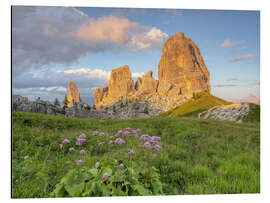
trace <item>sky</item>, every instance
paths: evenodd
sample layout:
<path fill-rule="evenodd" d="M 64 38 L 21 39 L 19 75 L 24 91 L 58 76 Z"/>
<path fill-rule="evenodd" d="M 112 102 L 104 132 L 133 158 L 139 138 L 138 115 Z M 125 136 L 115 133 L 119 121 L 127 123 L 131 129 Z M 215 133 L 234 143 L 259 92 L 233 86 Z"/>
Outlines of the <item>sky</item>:
<path fill-rule="evenodd" d="M 39 97 L 43 100 L 53 101 L 57 97 L 61 102 L 68 93 L 67 85 L 70 80 L 76 83 L 84 103 L 92 105 L 94 101 L 94 89 L 107 86 L 111 70 L 124 65 L 129 65 L 134 80 L 148 71 L 153 70 L 153 76 L 157 79 L 159 61 L 161 57 L 163 45 L 169 37 L 181 31 L 199 46 L 201 54 L 210 73 L 211 94 L 232 102 L 260 102 L 260 11 L 217 10 L 163 9 L 109 8 L 73 7 L 46 7 L 12 6 L 12 90 L 14 94 L 28 97 L 31 101 Z"/>

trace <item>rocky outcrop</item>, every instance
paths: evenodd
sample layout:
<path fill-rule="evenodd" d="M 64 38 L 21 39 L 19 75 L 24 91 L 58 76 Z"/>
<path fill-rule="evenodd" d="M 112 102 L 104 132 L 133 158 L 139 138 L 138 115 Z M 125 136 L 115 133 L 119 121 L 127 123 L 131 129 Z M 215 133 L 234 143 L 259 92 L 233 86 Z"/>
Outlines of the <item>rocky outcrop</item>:
<path fill-rule="evenodd" d="M 64 109 L 59 106 L 54 105 L 47 101 L 43 101 L 39 99 L 35 101 L 29 101 L 28 98 L 17 95 L 12 95 L 12 111 L 21 111 L 26 112 L 39 113 L 58 116 L 85 118 L 106 119 L 116 119 L 139 118 L 147 118 L 152 117 L 158 114 L 159 110 L 151 106 L 146 103 L 141 103 L 137 102 L 133 103 L 124 102 L 117 102 L 112 106 L 108 108 L 102 109 L 94 109 L 89 107 L 88 105 L 81 102 L 76 104 L 71 107 L 68 107 Z"/>
<path fill-rule="evenodd" d="M 13 95 L 12 98 L 12 109 L 17 111 L 30 112 L 47 114 L 51 115 L 64 116 L 64 112 L 62 108 L 59 106 L 54 105 L 47 101 L 43 101 L 38 98 L 36 101 L 29 101 L 28 98 L 17 95 Z"/>
<path fill-rule="evenodd" d="M 135 89 L 134 85 L 134 81 L 132 80 L 131 73 L 128 66 L 122 66 L 122 67 L 112 70 L 110 77 L 108 89 L 108 97 L 114 99 L 114 98 L 125 97 L 133 93 L 134 93 Z"/>
<path fill-rule="evenodd" d="M 123 66 L 116 69 L 112 70 L 109 82 L 108 87 L 96 89 L 94 93 L 95 95 L 95 107 L 98 108 L 110 106 L 117 102 L 121 98 L 125 98 L 132 94 L 136 91 L 135 88 L 134 82 L 132 79 L 130 70 L 128 66 Z"/>
<path fill-rule="evenodd" d="M 204 91 L 210 92 L 210 87 L 209 83 L 210 79 L 209 73 L 205 65 L 199 49 L 197 45 L 189 38 L 185 37 L 183 33 L 180 32 L 170 37 L 164 45 L 162 52 L 162 56 L 159 63 L 158 72 L 158 78 L 160 85 L 159 87 L 166 92 L 167 95 L 178 97 L 182 95 L 190 96 L 194 93 Z M 172 88 L 171 89 L 174 93 L 169 94 L 168 90 L 169 84 L 175 85 L 176 89 Z"/>
<path fill-rule="evenodd" d="M 136 90 L 143 94 L 154 94 L 158 91 L 157 90 L 158 81 L 152 77 L 152 71 L 148 71 L 145 75 L 142 76 L 142 78 L 138 78 L 135 86 Z"/>
<path fill-rule="evenodd" d="M 179 105 L 186 101 L 188 99 L 192 98 L 193 94 L 204 91 L 210 94 L 210 76 L 198 47 L 190 38 L 185 37 L 183 33 L 179 32 L 168 39 L 163 48 L 161 57 L 158 68 L 158 81 L 153 76 L 152 71 L 148 71 L 144 76 L 138 78 L 134 88 L 134 83 L 131 77 L 131 73 L 128 66 L 124 66 L 113 70 L 110 77 L 108 87 L 102 88 L 95 90 L 95 105 L 97 109 L 107 107 L 114 105 L 117 101 L 126 100 L 130 102 L 147 102 L 154 108 L 158 108 L 159 111 L 166 111 Z M 162 105 L 157 104 L 161 101 Z"/>
<path fill-rule="evenodd" d="M 249 114 L 250 108 L 249 104 L 247 103 L 235 103 L 233 104 L 218 106 L 212 108 L 199 114 L 198 113 L 198 118 L 205 119 L 211 119 L 220 120 L 225 121 L 223 120 L 231 121 L 242 122 L 243 118 L 244 118 Z"/>
<path fill-rule="evenodd" d="M 81 102 L 80 97 L 80 95 L 77 87 L 74 82 L 69 82 L 68 85 L 68 91 L 67 102 L 68 100 L 67 106 L 70 107 L 74 106 L 74 105 L 79 103 Z"/>

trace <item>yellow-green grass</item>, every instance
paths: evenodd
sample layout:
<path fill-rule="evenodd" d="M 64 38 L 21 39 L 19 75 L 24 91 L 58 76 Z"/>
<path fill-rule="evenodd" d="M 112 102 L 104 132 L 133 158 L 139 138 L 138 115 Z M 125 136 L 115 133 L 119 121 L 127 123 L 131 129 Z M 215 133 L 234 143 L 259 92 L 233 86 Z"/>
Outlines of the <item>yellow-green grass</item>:
<path fill-rule="evenodd" d="M 82 167 L 92 169 L 97 161 L 105 160 L 120 159 L 107 143 L 100 151 L 98 144 L 98 138 L 92 135 L 93 131 L 97 130 L 109 135 L 113 135 L 120 129 L 130 128 L 134 129 L 141 128 L 141 134 L 147 133 L 151 136 L 160 136 L 163 150 L 159 155 L 152 158 L 151 163 L 158 171 L 165 195 L 196 194 L 260 193 L 260 127 L 259 122 L 251 122 L 237 123 L 222 121 L 202 120 L 192 117 L 179 117 L 175 118 L 165 117 L 160 117 L 148 119 L 114 120 L 83 119 L 58 117 L 39 114 L 19 112 L 13 112 L 12 135 L 12 198 L 49 197 L 56 185 L 70 170 L 79 168 L 75 161 L 80 159 L 84 161 Z M 71 140 L 70 146 L 75 147 L 76 151 L 71 153 L 60 150 L 58 145 L 66 138 Z M 75 145 L 76 137 L 82 133 L 86 134 L 88 144 L 81 147 Z M 137 152 L 141 149 L 134 147 L 135 153 L 134 160 L 139 163 L 143 161 L 142 156 Z M 78 151 L 83 148 L 87 153 L 83 158 Z M 23 159 L 25 155 L 29 156 L 28 160 Z M 121 159 L 125 162 L 129 160 Z"/>
<path fill-rule="evenodd" d="M 200 95 L 199 98 L 195 99 L 194 98 L 179 106 L 167 112 L 161 113 L 160 116 L 176 117 L 186 115 L 196 115 L 200 112 L 211 108 L 215 106 L 222 105 L 231 104 L 231 103 L 221 99 L 217 97 L 212 95 L 208 95 L 204 94 L 205 95 Z"/>

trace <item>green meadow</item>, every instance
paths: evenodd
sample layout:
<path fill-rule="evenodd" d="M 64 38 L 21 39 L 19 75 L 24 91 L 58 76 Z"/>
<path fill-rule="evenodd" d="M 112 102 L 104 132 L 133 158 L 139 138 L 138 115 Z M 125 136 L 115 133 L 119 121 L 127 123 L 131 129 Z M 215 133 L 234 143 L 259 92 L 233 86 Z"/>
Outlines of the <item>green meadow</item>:
<path fill-rule="evenodd" d="M 201 120 L 191 116 L 160 116 L 155 118 L 147 119 L 107 120 L 68 118 L 22 112 L 13 112 L 12 125 L 12 198 L 19 198 L 64 197 L 115 196 L 160 195 L 222 194 L 245 193 L 260 193 L 260 138 L 259 107 L 255 107 L 249 117 L 242 123 L 237 123 L 225 121 Z M 135 137 L 131 132 L 125 139 L 125 144 L 109 144 L 110 136 L 114 136 L 119 130 L 125 130 L 126 128 L 139 129 Z M 159 145 L 162 150 L 145 149 L 139 138 L 144 134 L 160 137 Z M 83 133 L 87 137 L 82 145 L 76 145 L 76 141 Z M 104 132 L 104 136 L 93 136 L 94 131 Z M 67 138 L 70 143 L 64 143 L 62 147 L 58 146 Z M 132 149 L 135 154 L 130 154 Z M 70 150 L 73 146 L 74 152 Z M 80 153 L 82 149 L 85 153 Z M 118 168 L 122 164 L 123 168 Z"/>

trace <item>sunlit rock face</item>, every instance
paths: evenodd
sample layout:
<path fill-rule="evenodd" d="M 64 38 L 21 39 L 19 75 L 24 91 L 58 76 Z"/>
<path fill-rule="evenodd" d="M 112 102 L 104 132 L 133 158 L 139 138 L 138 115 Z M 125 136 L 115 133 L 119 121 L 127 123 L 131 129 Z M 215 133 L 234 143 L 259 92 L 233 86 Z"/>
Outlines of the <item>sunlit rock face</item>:
<path fill-rule="evenodd" d="M 109 82 L 108 87 L 96 89 L 94 93 L 95 95 L 95 107 L 97 108 L 110 106 L 116 102 L 121 98 L 126 98 L 130 95 L 134 94 L 136 90 L 135 89 L 134 81 L 132 79 L 131 73 L 129 67 L 127 66 L 123 66 L 112 70 Z"/>
<path fill-rule="evenodd" d="M 69 82 L 68 85 L 68 94 L 67 98 L 68 102 L 67 106 L 70 107 L 74 106 L 74 105 L 79 103 L 81 102 L 80 97 L 80 95 L 77 87 L 74 82 Z"/>
<path fill-rule="evenodd" d="M 159 63 L 158 72 L 158 79 L 161 85 L 160 89 L 164 94 L 164 91 L 168 89 L 169 83 L 175 87 L 170 89 L 175 93 L 171 94 L 167 92 L 170 96 L 187 95 L 187 96 L 197 92 L 206 91 L 210 93 L 210 76 L 203 59 L 200 54 L 200 50 L 198 46 L 189 38 L 185 37 L 183 33 L 180 32 L 170 37 L 164 45 L 161 58 Z"/>
<path fill-rule="evenodd" d="M 104 88 L 95 89 L 95 108 L 109 107 L 119 101 L 140 102 L 149 103 L 149 106 L 162 111 L 166 111 L 171 109 L 186 101 L 192 97 L 194 93 L 202 92 L 203 91 L 210 94 L 210 76 L 198 47 L 191 39 L 186 37 L 183 33 L 179 32 L 168 39 L 162 50 L 162 55 L 158 67 L 158 80 L 152 77 L 153 72 L 149 71 L 141 77 L 137 78 L 135 85 L 132 79 L 130 70 L 128 66 L 124 66 L 112 70 L 108 86 Z"/>
<path fill-rule="evenodd" d="M 154 94 L 158 91 L 157 90 L 158 81 L 152 77 L 152 71 L 148 71 L 145 75 L 143 75 L 141 79 L 140 76 L 137 80 L 136 85 L 136 90 L 144 94 Z"/>

